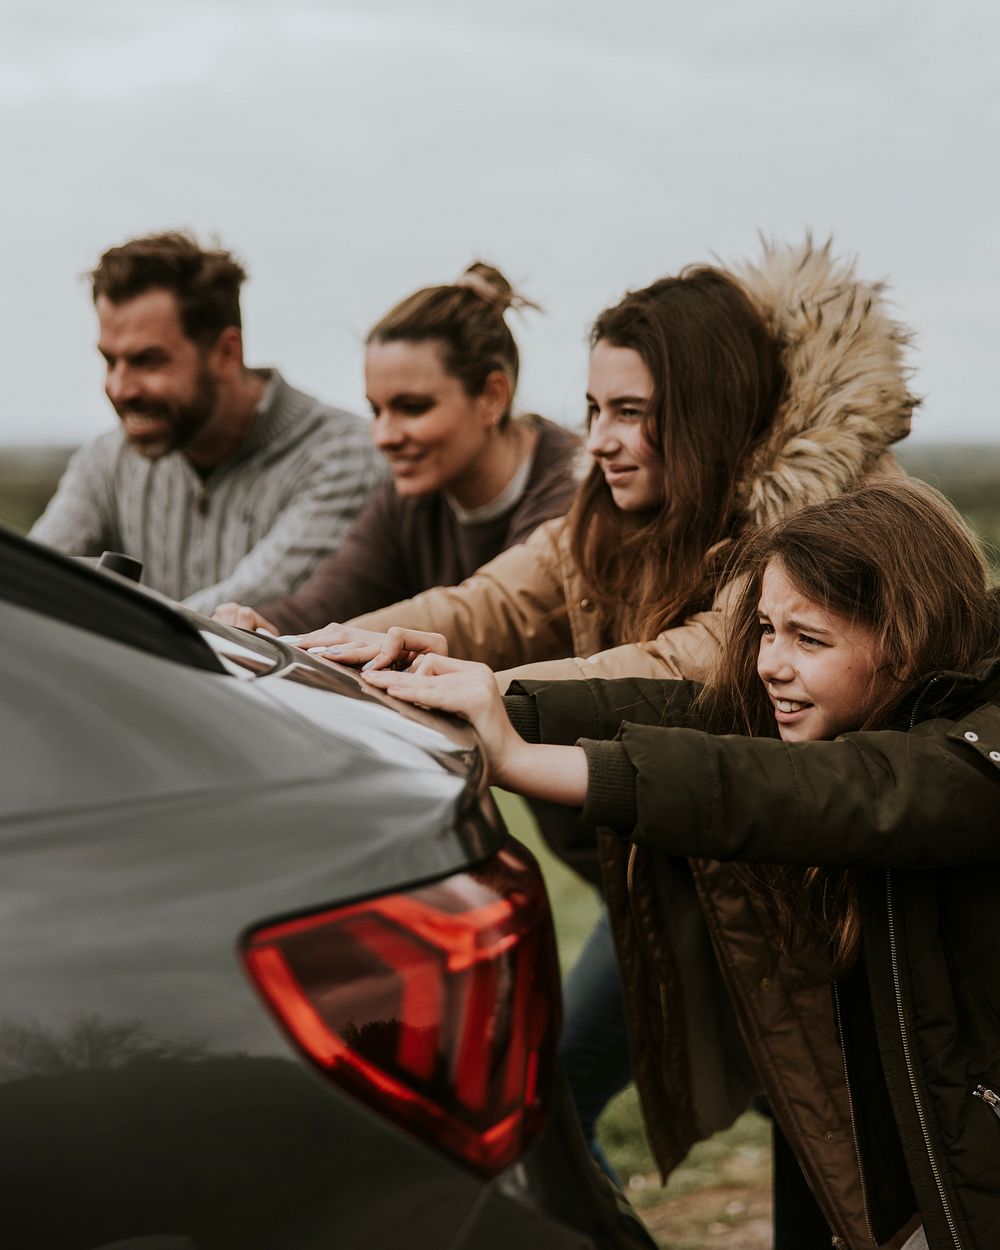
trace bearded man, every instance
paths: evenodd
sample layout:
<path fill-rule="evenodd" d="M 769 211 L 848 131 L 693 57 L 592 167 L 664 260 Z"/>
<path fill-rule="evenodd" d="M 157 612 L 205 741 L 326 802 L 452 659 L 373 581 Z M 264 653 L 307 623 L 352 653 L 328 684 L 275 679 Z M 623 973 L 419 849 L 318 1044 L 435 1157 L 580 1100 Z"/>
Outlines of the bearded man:
<path fill-rule="evenodd" d="M 55 494 L 29 536 L 73 555 L 97 555 L 109 547 L 142 560 L 144 583 L 197 609 L 210 610 L 222 600 L 255 601 L 292 592 L 321 556 L 337 547 L 383 472 L 365 420 L 326 405 L 288 385 L 275 369 L 251 369 L 244 364 L 239 293 L 246 272 L 227 250 L 205 250 L 186 233 L 166 233 L 137 238 L 105 252 L 90 277 L 99 325 L 99 350 L 106 363 L 105 390 L 120 424 L 79 450 L 72 458 Z"/>

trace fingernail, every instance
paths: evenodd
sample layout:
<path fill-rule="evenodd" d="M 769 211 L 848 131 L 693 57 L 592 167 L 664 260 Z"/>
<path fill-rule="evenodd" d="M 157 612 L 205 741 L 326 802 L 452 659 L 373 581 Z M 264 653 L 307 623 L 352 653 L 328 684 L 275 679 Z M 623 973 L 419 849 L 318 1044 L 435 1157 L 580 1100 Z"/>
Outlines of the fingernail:
<path fill-rule="evenodd" d="M 298 643 L 303 636 L 301 635 L 279 635 L 279 640 L 291 643 Z M 262 630 L 261 630 L 259 628 L 257 632 L 267 632 Z"/>
<path fill-rule="evenodd" d="M 363 665 L 361 671 L 363 672 L 368 670 L 376 663 L 374 658 Z"/>

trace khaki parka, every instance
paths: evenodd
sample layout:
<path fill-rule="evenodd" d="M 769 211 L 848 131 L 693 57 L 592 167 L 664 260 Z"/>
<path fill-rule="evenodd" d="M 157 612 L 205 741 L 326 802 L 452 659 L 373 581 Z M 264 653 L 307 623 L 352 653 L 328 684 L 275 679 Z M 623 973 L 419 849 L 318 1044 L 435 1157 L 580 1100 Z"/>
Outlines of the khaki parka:
<path fill-rule="evenodd" d="M 706 1064 L 702 1036 L 689 1020 L 706 1018 L 720 985 L 711 960 L 700 978 L 681 976 L 676 910 L 694 889 L 706 920 L 723 982 L 762 1086 L 839 1243 L 854 1250 L 891 1243 L 915 1200 L 931 1250 L 993 1250 L 1000 1245 L 1000 1097 L 1000 996 L 1000 932 L 995 901 L 1000 883 L 1000 660 L 971 675 L 937 674 L 924 681 L 896 731 L 850 733 L 834 741 L 788 745 L 776 739 L 717 737 L 697 730 L 690 683 L 638 681 L 522 683 L 506 701 L 511 718 L 525 736 L 542 741 L 587 740 L 592 785 L 577 837 L 593 839 L 593 823 L 616 826 L 599 834 L 605 888 L 620 960 L 636 1079 L 653 1149 L 666 1172 L 700 1133 L 696 1070 Z M 735 882 L 726 860 L 850 867 L 860 871 L 865 975 L 875 1035 L 912 1192 L 885 1178 L 873 1108 L 880 1104 L 863 1068 L 847 1071 L 839 1037 L 849 1035 L 858 998 L 833 994 L 829 962 L 821 949 L 788 959 L 777 954 L 770 919 Z M 735 1080 L 723 1067 L 716 1080 Z"/>

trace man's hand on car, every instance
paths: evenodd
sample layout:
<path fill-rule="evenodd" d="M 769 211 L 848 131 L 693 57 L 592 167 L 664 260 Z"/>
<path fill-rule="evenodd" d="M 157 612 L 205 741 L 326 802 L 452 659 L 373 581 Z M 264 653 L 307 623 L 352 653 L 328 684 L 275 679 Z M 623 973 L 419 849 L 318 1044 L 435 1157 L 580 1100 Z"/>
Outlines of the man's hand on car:
<path fill-rule="evenodd" d="M 212 614 L 212 619 L 218 622 L 253 632 L 263 632 L 278 635 L 280 631 L 274 624 L 250 607 L 233 602 L 228 602 L 218 606 Z"/>

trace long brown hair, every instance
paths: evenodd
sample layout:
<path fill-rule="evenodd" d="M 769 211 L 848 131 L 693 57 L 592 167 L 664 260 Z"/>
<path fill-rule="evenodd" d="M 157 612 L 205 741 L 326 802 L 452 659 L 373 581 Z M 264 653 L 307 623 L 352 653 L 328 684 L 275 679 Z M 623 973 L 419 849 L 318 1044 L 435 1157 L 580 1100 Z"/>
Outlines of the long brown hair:
<path fill-rule="evenodd" d="M 644 435 L 661 457 L 664 489 L 662 506 L 645 514 L 628 514 L 616 508 L 600 467 L 594 464 L 579 491 L 569 518 L 572 557 L 590 592 L 604 614 L 603 629 L 609 642 L 618 643 L 655 635 L 712 596 L 712 570 L 706 566 L 706 554 L 737 531 L 735 494 L 742 464 L 775 415 L 786 383 L 779 342 L 770 334 L 758 309 L 735 279 L 715 267 L 693 267 L 627 295 L 598 316 L 591 331 L 591 346 L 599 341 L 637 351 L 653 379 L 653 393 L 644 420 Z"/>
<path fill-rule="evenodd" d="M 746 536 L 729 568 L 740 587 L 719 666 L 702 695 L 702 707 L 716 731 L 760 736 L 776 734 L 773 709 L 757 670 L 760 631 L 758 605 L 765 568 L 775 560 L 798 591 L 823 609 L 870 628 L 875 638 L 876 668 L 871 697 L 858 730 L 886 728 L 899 722 L 901 709 L 934 671 L 967 672 L 997 650 L 998 599 L 989 589 L 987 565 L 975 539 L 951 504 L 933 488 L 909 479 L 887 479 L 799 511 L 765 531 Z M 790 953 L 820 936 L 830 943 L 836 973 L 850 966 L 859 952 L 860 926 L 856 873 L 795 865 L 736 865 L 736 870 L 750 894 L 763 902 L 773 918 L 782 947 Z"/>
<path fill-rule="evenodd" d="M 421 288 L 403 299 L 380 318 L 367 334 L 366 345 L 399 341 L 436 343 L 440 349 L 445 369 L 460 381 L 467 395 L 474 397 L 483 393 L 489 374 L 499 371 L 506 376 L 509 386 L 509 401 L 500 421 L 501 426 L 509 420 L 519 372 L 519 351 L 504 316 L 508 308 L 539 308 L 536 304 L 517 292 L 499 270 L 481 261 L 475 261 L 467 268 L 455 283 Z"/>

